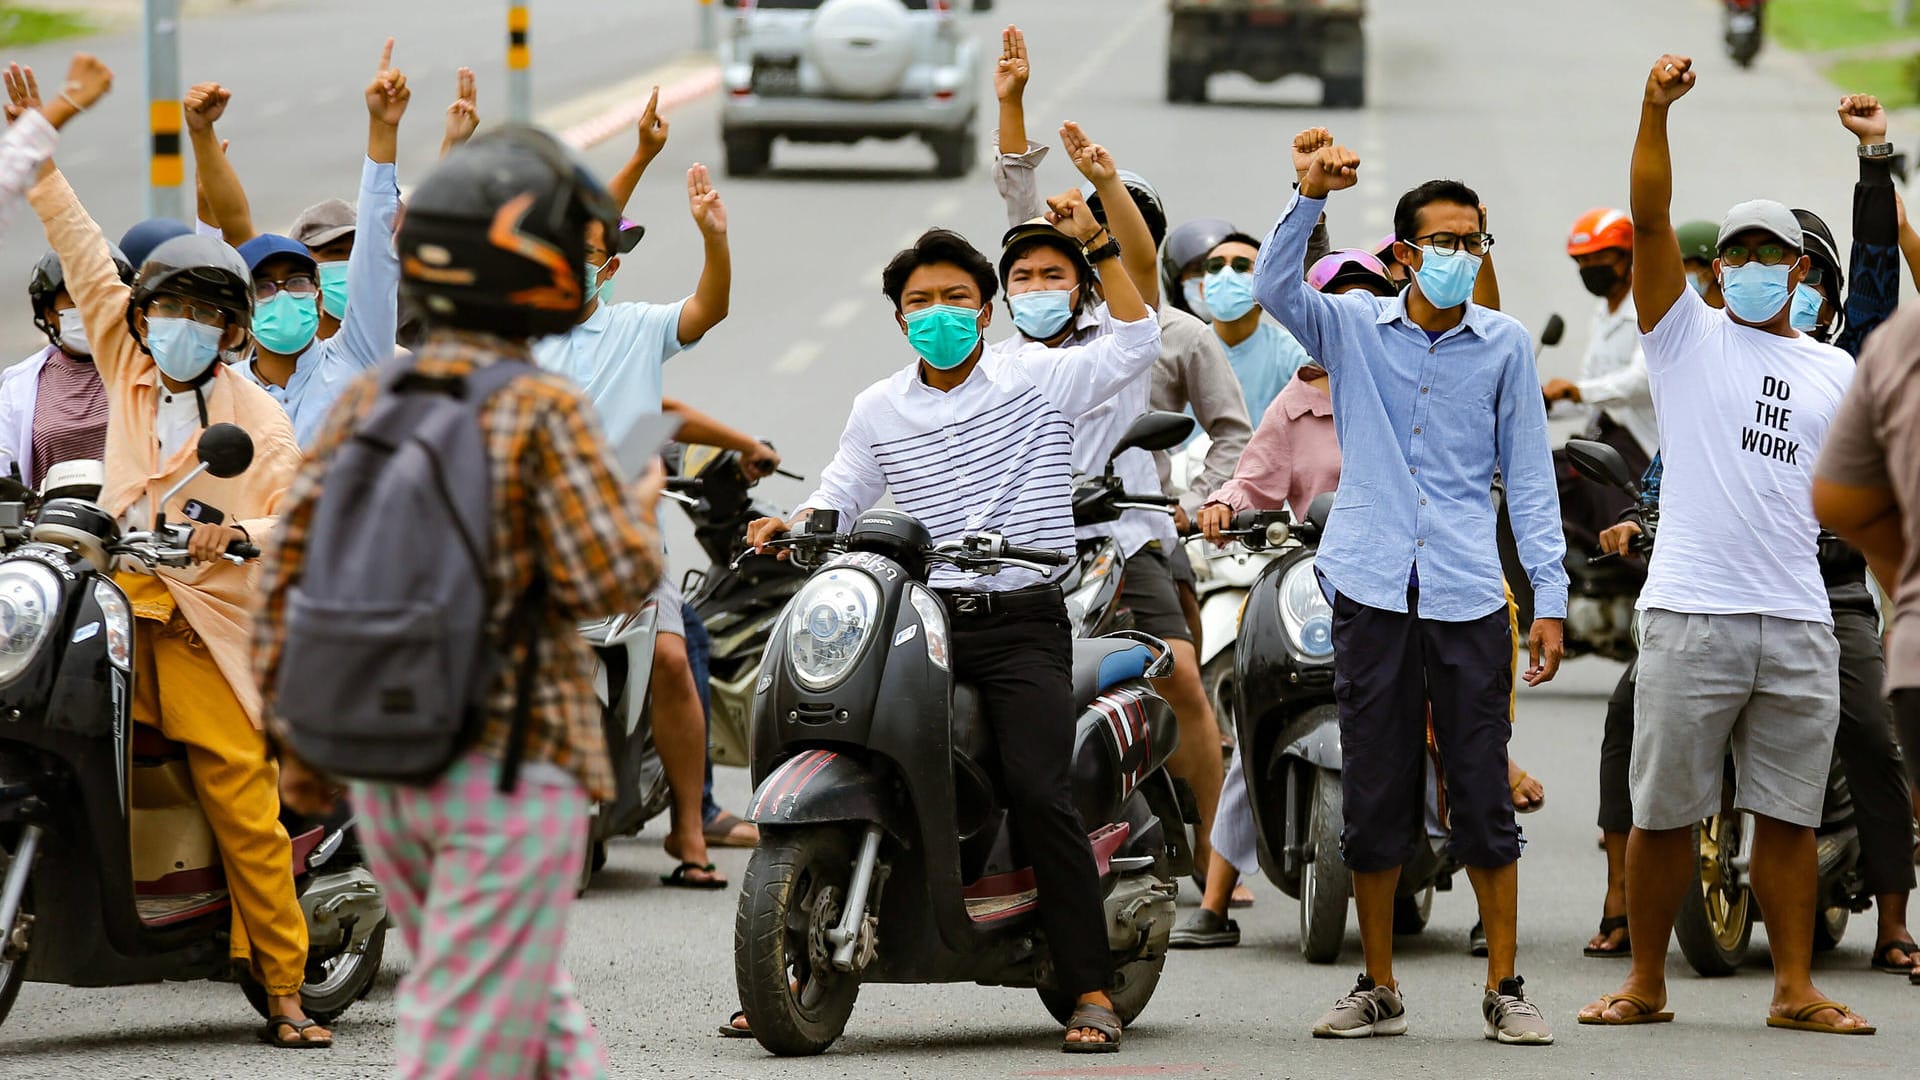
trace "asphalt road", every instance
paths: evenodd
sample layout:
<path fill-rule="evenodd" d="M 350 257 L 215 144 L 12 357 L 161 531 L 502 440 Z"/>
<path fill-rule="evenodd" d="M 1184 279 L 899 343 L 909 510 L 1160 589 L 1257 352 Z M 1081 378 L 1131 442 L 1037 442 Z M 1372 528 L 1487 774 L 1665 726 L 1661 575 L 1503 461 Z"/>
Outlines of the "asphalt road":
<path fill-rule="evenodd" d="M 1770 983 L 1762 959 L 1734 979 L 1700 981 L 1672 956 L 1675 1025 L 1619 1031 L 1575 1027 L 1576 1008 L 1615 985 L 1623 968 L 1578 954 L 1598 917 L 1603 864 L 1594 846 L 1594 779 L 1601 716 L 1617 667 L 1581 660 L 1547 688 L 1521 691 L 1514 755 L 1548 786 L 1548 808 L 1525 821 L 1521 971 L 1561 1036 L 1551 1050 L 1497 1049 L 1479 1036 L 1480 964 L 1464 955 L 1473 909 L 1466 889 L 1441 897 L 1429 932 L 1402 945 L 1413 1037 L 1357 1045 L 1312 1043 L 1306 1029 L 1358 970 L 1357 938 L 1334 967 L 1309 967 L 1297 954 L 1297 906 L 1262 882 L 1238 950 L 1173 956 L 1158 994 L 1116 1059 L 1065 1059 L 1053 1051 L 1058 1034 L 1030 992 L 972 987 L 870 987 L 847 1035 L 824 1060 L 785 1063 L 713 1032 L 732 1007 L 732 895 L 666 891 L 656 830 L 614 848 L 612 865 L 574 915 L 569 960 L 620 1077 L 1243 1075 L 1247 1076 L 1658 1076 L 1710 1071 L 1731 1076 L 1909 1075 L 1918 989 L 1867 970 L 1870 917 L 1817 966 L 1821 987 L 1883 1025 L 1870 1040 L 1787 1034 L 1763 1028 Z M 1845 244 L 1854 156 L 1831 111 L 1837 95 L 1791 58 L 1770 50 L 1748 74 L 1717 57 L 1717 7 L 1699 0 L 1620 0 L 1572 19 L 1529 0 L 1375 0 L 1370 23 L 1371 105 L 1364 111 L 1323 111 L 1308 80 L 1264 88 L 1233 76 L 1215 79 L 1213 106 L 1170 108 L 1160 99 L 1165 7 L 1154 0 L 1008 0 L 976 26 L 984 40 L 1009 19 L 1027 28 L 1035 66 L 1028 122 L 1039 133 L 1071 118 L 1160 186 L 1175 220 L 1217 213 L 1264 232 L 1289 194 L 1286 142 L 1297 128 L 1324 122 L 1363 156 L 1361 187 L 1335 197 L 1330 213 L 1336 243 L 1367 244 L 1389 229 L 1392 200 L 1406 186 L 1437 174 L 1465 177 L 1489 203 L 1507 309 L 1536 327 L 1554 310 L 1568 316 L 1568 342 L 1541 362 L 1547 376 L 1576 370 L 1590 302 L 1560 251 L 1567 224 L 1588 206 L 1621 203 L 1641 83 L 1661 50 L 1695 54 L 1702 83 L 1675 111 L 1678 214 L 1706 217 L 1757 193 L 1824 210 Z M 961 182 L 929 180 L 923 147 L 781 147 L 769 178 L 719 184 L 730 210 L 737 266 L 733 318 L 669 368 L 668 391 L 776 440 L 794 468 L 812 475 L 831 451 L 852 394 L 909 359 L 878 288 L 881 264 L 926 225 L 954 225 L 989 246 L 1005 224 L 984 170 Z M 352 184 L 359 88 L 388 32 L 421 90 L 403 162 L 403 181 L 429 163 L 453 66 L 498 54 L 493 23 L 466 4 L 340 2 L 322 12 L 289 5 L 190 24 L 189 71 L 231 81 L 239 95 L 229 127 L 261 221 L 275 222 Z M 336 1050 L 290 1057 L 257 1046 L 251 1013 L 231 986 L 189 985 L 88 992 L 29 984 L 0 1034 L 0 1076 L 312 1077 L 377 1075 L 390 1052 L 394 980 L 407 962 L 395 942 L 382 986 L 341 1020 Z M 694 23 L 677 0 L 538 5 L 541 105 L 629 78 L 686 50 Z M 700 249 L 682 197 L 681 170 L 719 157 L 712 98 L 675 112 L 672 143 L 629 209 L 650 231 L 618 277 L 618 298 L 667 298 L 692 288 Z M 66 162 L 111 232 L 138 216 L 138 77 L 123 41 L 102 46 L 123 65 L 123 95 L 75 127 Z M 15 224 L 0 262 L 15 283 L 35 241 L 30 222 Z M 504 92 L 497 65 L 481 68 L 483 111 L 498 117 Z M 738 808 L 748 793 L 739 771 L 722 770 L 723 801 Z M 627 151 L 623 135 L 587 155 L 610 172 Z M 28 349 L 24 303 L 0 339 Z M 1060 157 L 1042 175 L 1056 189 L 1078 180 Z M 775 479 L 768 497 L 792 504 L 806 486 Z M 744 852 L 719 857 L 737 881 Z"/>

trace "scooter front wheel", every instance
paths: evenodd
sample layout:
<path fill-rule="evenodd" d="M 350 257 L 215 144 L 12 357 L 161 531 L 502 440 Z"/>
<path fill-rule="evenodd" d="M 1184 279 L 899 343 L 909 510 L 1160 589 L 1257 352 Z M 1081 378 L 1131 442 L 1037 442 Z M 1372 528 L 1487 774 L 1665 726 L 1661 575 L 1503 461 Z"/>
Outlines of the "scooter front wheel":
<path fill-rule="evenodd" d="M 859 992 L 859 975 L 833 968 L 828 934 L 842 917 L 852 872 L 854 836 L 845 826 L 766 830 L 749 863 L 737 909 L 735 951 L 737 989 L 755 1037 L 768 1051 L 781 1056 L 816 1055 L 826 1050 L 843 1033 Z"/>
<path fill-rule="evenodd" d="M 30 908 L 31 898 L 30 894 L 23 896 L 21 912 L 14 927 L 0 927 L 0 1023 L 4 1023 L 23 984 L 27 962 L 27 938 L 32 919 Z M 0 872 L 0 880 L 4 880 L 11 863 L 11 856 L 5 856 L 4 849 L 0 851 Z"/>
<path fill-rule="evenodd" d="M 1300 940 L 1303 957 L 1313 964 L 1331 964 L 1338 960 L 1346 931 L 1348 902 L 1352 889 L 1352 877 L 1340 854 L 1340 837 L 1344 821 L 1340 775 L 1322 768 L 1314 771 L 1312 808 L 1307 837 L 1313 852 L 1313 861 L 1302 869 L 1300 903 Z"/>

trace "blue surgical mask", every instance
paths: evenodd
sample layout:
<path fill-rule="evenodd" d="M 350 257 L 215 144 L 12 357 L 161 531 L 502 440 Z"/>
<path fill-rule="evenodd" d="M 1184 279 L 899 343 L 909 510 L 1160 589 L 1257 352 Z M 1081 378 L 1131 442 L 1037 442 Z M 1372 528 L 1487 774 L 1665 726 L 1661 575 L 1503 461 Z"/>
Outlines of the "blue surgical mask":
<path fill-rule="evenodd" d="M 1213 322 L 1212 312 L 1205 299 L 1205 279 L 1200 277 L 1186 279 L 1182 284 L 1182 291 L 1189 310 L 1196 317 L 1205 322 Z"/>
<path fill-rule="evenodd" d="M 313 340 L 320 320 L 320 311 L 312 296 L 297 296 L 282 290 L 267 301 L 256 304 L 252 325 L 253 335 L 264 349 L 285 356 L 297 355 L 305 350 Z"/>
<path fill-rule="evenodd" d="M 598 283 L 598 276 L 607 264 L 596 266 L 589 260 L 585 265 L 586 275 L 584 279 L 586 295 L 582 305 L 599 300 L 605 300 L 610 294 L 613 279 L 609 277 L 604 283 Z"/>
<path fill-rule="evenodd" d="M 337 320 L 343 320 L 347 309 L 348 295 L 347 277 L 349 264 L 347 259 L 317 263 L 317 275 L 322 295 L 322 306 L 326 314 Z"/>
<path fill-rule="evenodd" d="M 1795 287 L 1792 304 L 1791 323 L 1794 329 L 1806 333 L 1812 333 L 1818 330 L 1821 324 L 1820 313 L 1824 298 L 1816 287 L 1803 283 Z"/>
<path fill-rule="evenodd" d="M 1721 288 L 1727 308 L 1742 321 L 1751 324 L 1763 324 L 1774 318 L 1788 302 L 1791 264 L 1769 266 L 1751 261 L 1736 267 L 1722 267 Z"/>
<path fill-rule="evenodd" d="M 1421 266 L 1415 271 L 1415 280 L 1423 296 L 1438 309 L 1445 310 L 1462 305 L 1470 299 L 1482 261 L 1481 257 L 1462 250 L 1449 253 L 1438 251 L 1434 246 L 1423 246 Z"/>
<path fill-rule="evenodd" d="M 180 382 L 193 382 L 206 372 L 218 358 L 224 330 L 219 327 L 208 326 L 185 318 L 166 318 L 150 317 L 147 322 L 146 346 L 160 371 L 168 377 Z"/>
<path fill-rule="evenodd" d="M 1030 338 L 1045 341 L 1059 334 L 1073 315 L 1073 292 L 1069 290 L 1038 290 L 1010 296 L 1008 300 L 1015 326 Z"/>
<path fill-rule="evenodd" d="M 980 341 L 980 310 L 941 303 L 904 315 L 908 340 L 919 356 L 935 369 L 949 370 L 959 367 L 967 361 Z"/>
<path fill-rule="evenodd" d="M 1206 304 L 1215 321 L 1232 322 L 1246 315 L 1254 306 L 1252 274 L 1225 268 L 1206 276 L 1204 285 Z"/>

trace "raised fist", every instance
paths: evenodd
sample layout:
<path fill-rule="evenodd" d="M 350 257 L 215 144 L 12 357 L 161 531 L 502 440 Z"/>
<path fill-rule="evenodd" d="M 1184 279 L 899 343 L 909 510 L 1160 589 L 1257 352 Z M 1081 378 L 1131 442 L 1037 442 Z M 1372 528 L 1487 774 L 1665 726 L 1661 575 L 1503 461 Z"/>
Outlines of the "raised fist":
<path fill-rule="evenodd" d="M 1349 148 L 1335 145 L 1325 147 L 1315 153 L 1305 176 L 1300 180 L 1299 187 L 1301 195 L 1315 198 L 1324 197 L 1327 193 L 1353 187 L 1357 182 L 1357 170 L 1361 162 L 1358 154 Z"/>
<path fill-rule="evenodd" d="M 1649 75 L 1644 94 L 1644 103 L 1661 107 L 1669 106 L 1687 93 L 1697 80 L 1696 74 L 1691 71 L 1692 60 L 1688 57 L 1665 53 L 1655 63 Z"/>
<path fill-rule="evenodd" d="M 190 131 L 199 132 L 211 131 L 213 125 L 221 119 L 231 99 L 231 92 L 214 81 L 193 85 L 183 99 L 185 121 Z"/>
<path fill-rule="evenodd" d="M 1856 94 L 1842 98 L 1838 111 L 1841 123 L 1850 132 L 1857 136 L 1862 145 L 1876 145 L 1887 141 L 1888 122 L 1886 112 L 1876 96 L 1866 94 Z"/>

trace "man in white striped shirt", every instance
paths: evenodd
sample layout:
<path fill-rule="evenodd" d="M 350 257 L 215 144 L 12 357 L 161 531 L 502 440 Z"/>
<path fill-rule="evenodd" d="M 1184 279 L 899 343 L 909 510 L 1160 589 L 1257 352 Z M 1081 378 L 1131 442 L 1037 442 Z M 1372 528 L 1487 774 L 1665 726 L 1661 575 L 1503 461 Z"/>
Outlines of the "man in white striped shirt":
<path fill-rule="evenodd" d="M 997 283 L 994 265 L 956 233 L 932 229 L 890 263 L 882 279 L 900 326 L 920 359 L 860 394 L 818 490 L 803 503 L 794 524 L 816 509 L 831 509 L 851 520 L 890 492 L 898 508 L 925 524 L 937 544 L 977 531 L 997 531 L 1011 543 L 1071 552 L 1075 545 L 1071 508 L 1073 420 L 1146 376 L 1159 352 L 1159 328 L 1152 311 L 1118 263 L 1120 245 L 1094 218 L 1077 190 L 1049 199 L 1053 223 L 1082 247 L 1105 288 L 1113 331 L 1086 344 L 1000 356 L 982 341 Z M 1074 725 L 1070 632 L 1060 586 L 1034 571 L 1010 569 L 985 578 L 942 569 L 931 578 L 952 618 L 955 679 L 973 684 L 995 736 L 1003 776 L 1021 778 L 1006 788 L 1012 825 L 1038 877 L 1041 919 L 1054 960 L 1057 986 L 1080 997 L 1062 1049 L 1086 1050 L 1118 1039 L 1120 1024 L 1107 995 L 1111 970 L 1097 875 L 1087 837 L 1071 803 L 1068 774 Z M 777 519 L 762 519 L 749 527 L 748 543 L 760 545 L 790 525 Z M 1117 189 L 1107 205 L 1132 204 Z"/>

